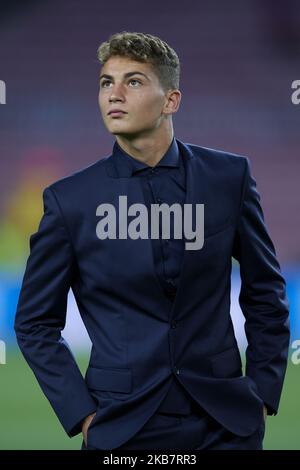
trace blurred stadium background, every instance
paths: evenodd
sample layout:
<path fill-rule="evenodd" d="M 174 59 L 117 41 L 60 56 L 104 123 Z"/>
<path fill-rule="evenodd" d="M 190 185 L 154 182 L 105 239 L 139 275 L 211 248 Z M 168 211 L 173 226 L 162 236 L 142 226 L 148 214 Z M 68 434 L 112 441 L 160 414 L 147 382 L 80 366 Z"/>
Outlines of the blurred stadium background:
<path fill-rule="evenodd" d="M 68 439 L 16 345 L 13 323 L 21 283 L 29 250 L 29 235 L 36 231 L 42 212 L 42 189 L 59 178 L 90 164 L 111 152 L 114 139 L 103 127 L 97 102 L 99 65 L 96 58 L 96 50 L 99 44 L 116 31 L 140 31 L 157 35 L 169 42 L 181 59 L 181 90 L 183 95 L 180 111 L 174 117 L 174 135 L 182 141 L 244 154 L 250 158 L 260 194 L 267 224 L 287 283 L 291 312 L 292 342 L 300 338 L 300 238 L 299 181 L 300 107 L 291 103 L 291 83 L 300 77 L 300 3 L 296 0 L 278 2 L 254 0 L 250 2 L 187 1 L 177 6 L 171 0 L 142 3 L 134 0 L 109 2 L 72 0 L 16 1 L 1 1 L 0 12 L 0 79 L 6 83 L 6 105 L 0 105 L 0 354 L 0 449 L 80 449 L 81 436 Z M 300 366 L 290 360 L 279 415 L 267 419 L 265 449 L 300 449 L 300 409 L 298 400 L 300 388 Z M 83 373 L 87 365 L 90 343 L 82 323 L 73 297 L 70 292 L 66 327 L 63 334 L 73 350 Z M 247 344 L 243 331 L 243 317 L 238 305 L 239 281 L 238 265 L 234 264 L 232 279 L 232 316 L 242 355 Z"/>

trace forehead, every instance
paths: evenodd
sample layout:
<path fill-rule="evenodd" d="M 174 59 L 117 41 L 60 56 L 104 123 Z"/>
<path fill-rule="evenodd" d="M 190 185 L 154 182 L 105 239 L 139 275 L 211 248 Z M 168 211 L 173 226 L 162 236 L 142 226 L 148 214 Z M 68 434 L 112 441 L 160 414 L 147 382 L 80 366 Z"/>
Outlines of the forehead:
<path fill-rule="evenodd" d="M 152 68 L 152 65 L 148 63 L 144 63 L 134 60 L 130 58 L 118 56 L 113 56 L 106 61 L 106 62 L 102 67 L 101 74 L 105 73 L 117 77 L 129 72 L 138 71 L 145 73 L 151 79 L 156 78 Z"/>

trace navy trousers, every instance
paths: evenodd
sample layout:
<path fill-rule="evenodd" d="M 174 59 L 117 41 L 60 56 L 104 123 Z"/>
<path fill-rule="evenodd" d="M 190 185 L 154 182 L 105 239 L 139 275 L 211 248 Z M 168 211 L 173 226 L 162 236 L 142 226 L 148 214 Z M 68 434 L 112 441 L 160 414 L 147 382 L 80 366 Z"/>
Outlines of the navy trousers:
<path fill-rule="evenodd" d="M 191 414 L 183 415 L 179 415 L 174 413 L 156 412 L 146 423 L 141 430 L 122 445 L 112 450 L 216 450 L 263 450 L 263 441 L 265 430 L 265 424 L 262 412 L 261 422 L 256 431 L 251 435 L 244 437 L 236 435 L 227 430 L 198 406 L 197 408 L 192 408 Z M 98 450 L 88 445 L 85 446 L 83 441 L 81 450 Z"/>

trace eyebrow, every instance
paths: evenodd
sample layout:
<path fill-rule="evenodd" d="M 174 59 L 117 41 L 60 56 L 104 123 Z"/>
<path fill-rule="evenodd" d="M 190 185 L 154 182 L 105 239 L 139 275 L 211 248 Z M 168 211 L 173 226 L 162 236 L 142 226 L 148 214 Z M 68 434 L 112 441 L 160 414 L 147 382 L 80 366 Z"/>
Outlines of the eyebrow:
<path fill-rule="evenodd" d="M 137 74 L 144 76 L 147 80 L 150 80 L 148 76 L 145 74 L 139 71 L 131 71 L 133 72 L 128 72 L 123 75 L 124 78 L 127 78 Z M 113 76 L 111 75 L 105 74 L 101 74 L 99 80 L 101 80 L 103 78 L 113 79 Z"/>

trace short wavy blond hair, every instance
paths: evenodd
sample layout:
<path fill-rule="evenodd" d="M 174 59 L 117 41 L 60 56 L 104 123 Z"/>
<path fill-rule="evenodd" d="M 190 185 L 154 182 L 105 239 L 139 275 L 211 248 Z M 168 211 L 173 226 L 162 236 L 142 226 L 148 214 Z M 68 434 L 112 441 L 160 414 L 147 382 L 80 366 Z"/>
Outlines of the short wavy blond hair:
<path fill-rule="evenodd" d="M 116 33 L 109 37 L 108 41 L 101 43 L 97 51 L 97 56 L 100 63 L 105 64 L 106 61 L 113 56 L 123 56 L 141 62 L 146 62 L 152 64 L 153 69 L 157 76 L 164 91 L 171 89 L 179 89 L 180 67 L 180 62 L 177 53 L 164 41 L 157 37 L 150 34 L 135 32 L 121 31 L 123 32 Z"/>

